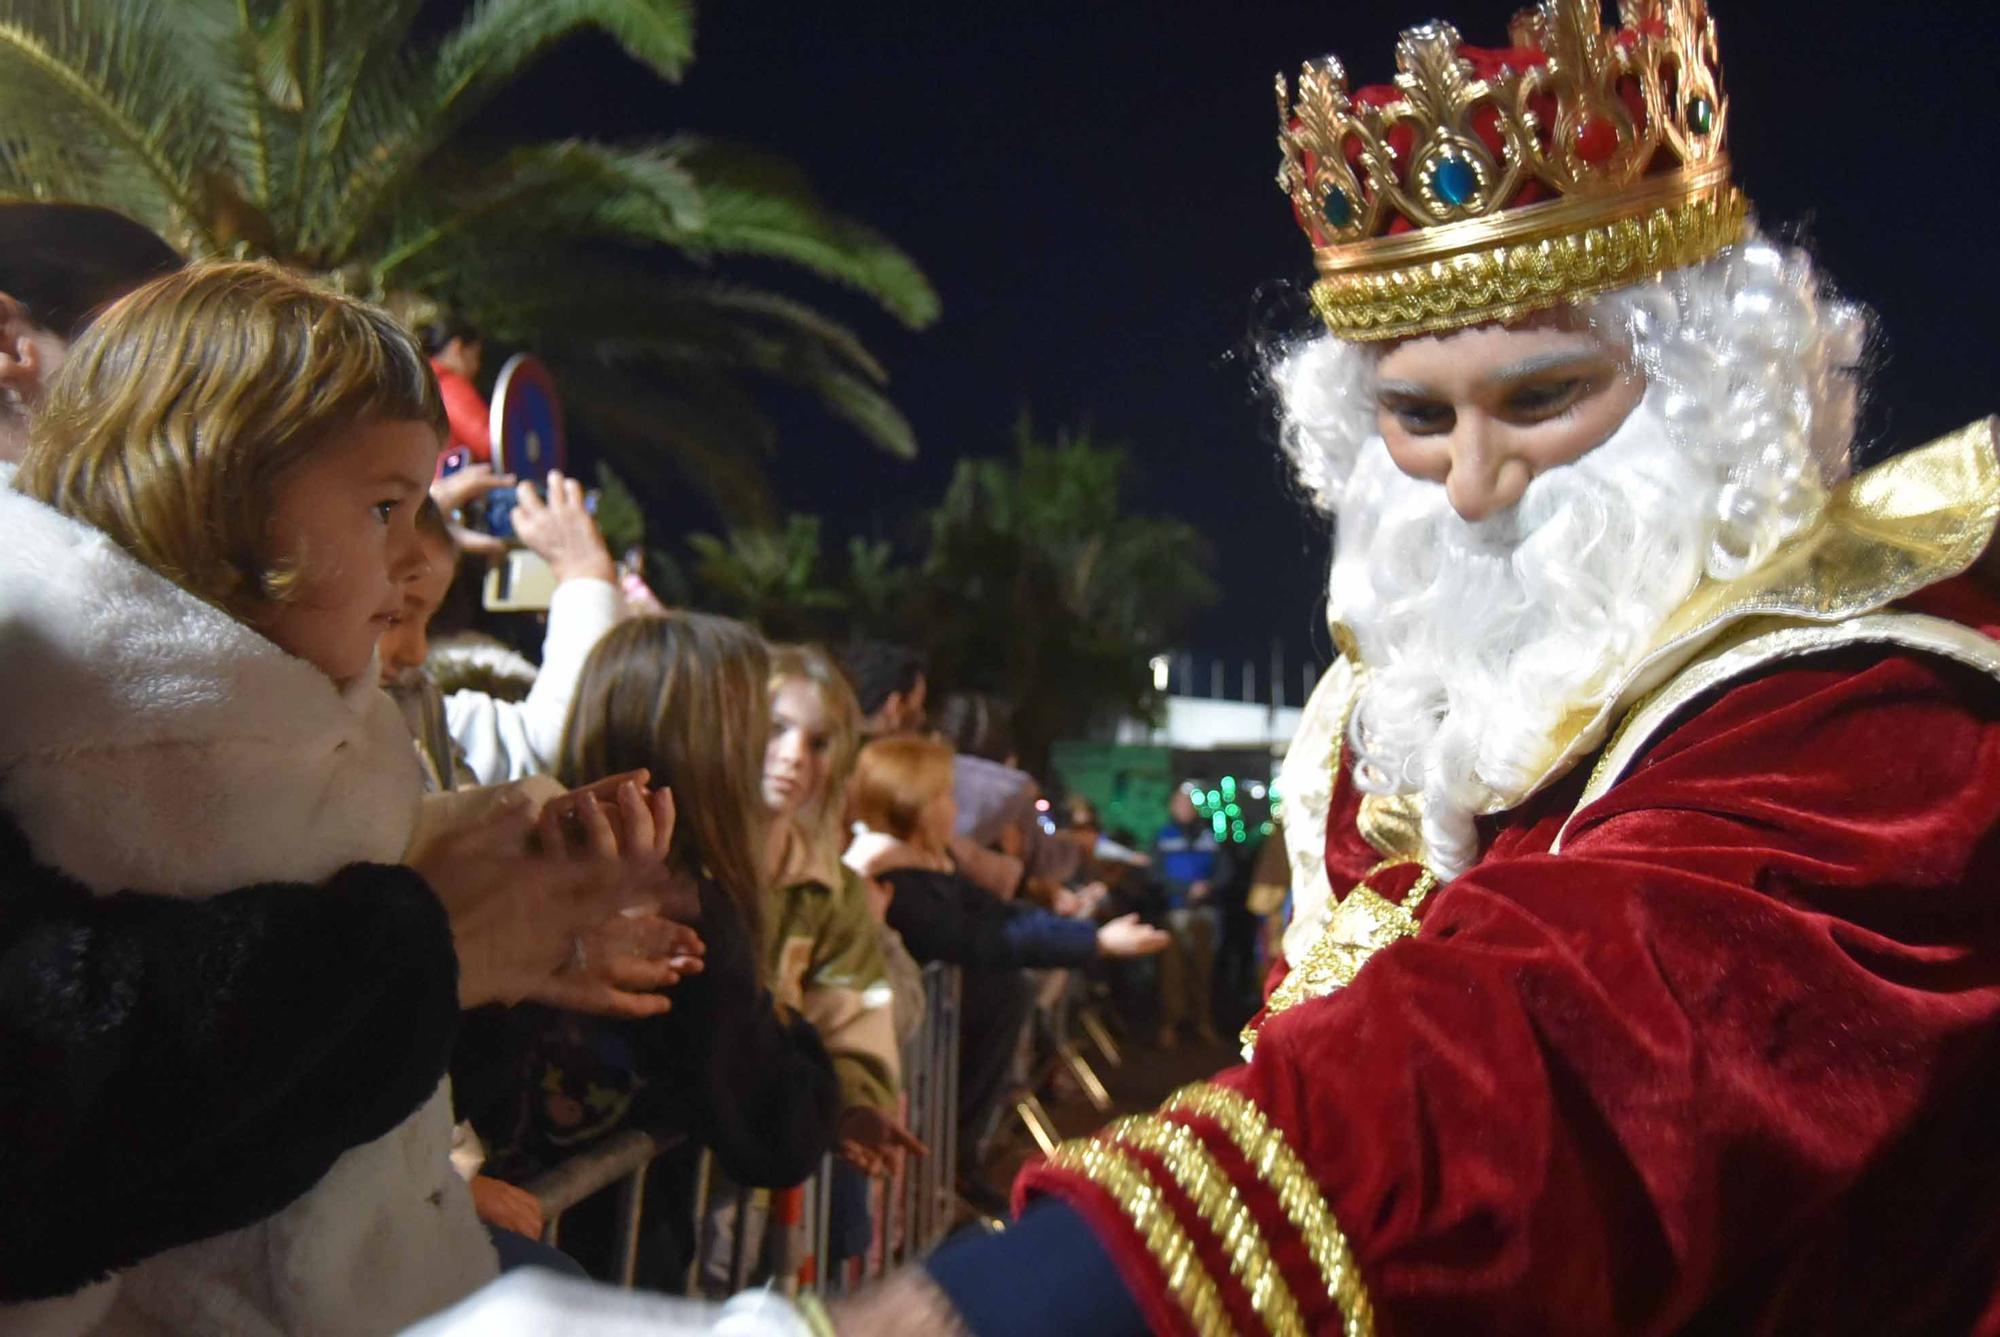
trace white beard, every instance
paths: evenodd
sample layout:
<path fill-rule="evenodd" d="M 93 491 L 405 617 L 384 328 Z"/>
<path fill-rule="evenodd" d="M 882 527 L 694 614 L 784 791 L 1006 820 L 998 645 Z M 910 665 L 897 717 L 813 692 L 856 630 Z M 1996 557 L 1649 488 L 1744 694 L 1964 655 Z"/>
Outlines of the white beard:
<path fill-rule="evenodd" d="M 1479 854 L 1474 818 L 1522 802 L 1551 758 L 1554 728 L 1569 711 L 1603 705 L 1699 579 L 1718 524 L 1721 473 L 1701 452 L 1672 442 L 1652 393 L 1609 439 L 1578 461 L 1537 475 L 1516 507 L 1482 522 L 1466 522 L 1449 507 L 1443 485 L 1410 478 L 1395 467 L 1380 436 L 1364 443 L 1340 509 L 1330 591 L 1330 614 L 1353 634 L 1369 674 L 1349 723 L 1356 785 L 1368 793 L 1421 795 L 1424 834 L 1434 871 L 1448 879 L 1470 867 Z"/>

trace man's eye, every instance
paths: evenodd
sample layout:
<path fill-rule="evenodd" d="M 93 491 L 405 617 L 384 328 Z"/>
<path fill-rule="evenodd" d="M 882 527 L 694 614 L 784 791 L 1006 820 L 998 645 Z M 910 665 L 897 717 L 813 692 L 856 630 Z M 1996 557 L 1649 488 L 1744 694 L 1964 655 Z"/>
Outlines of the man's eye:
<path fill-rule="evenodd" d="M 1432 435 L 1450 431 L 1455 423 L 1455 411 L 1448 405 L 1425 401 L 1398 401 L 1386 402 L 1383 407 L 1405 431 L 1418 435 Z"/>
<path fill-rule="evenodd" d="M 1580 398 L 1586 382 L 1578 378 L 1523 387 L 1509 395 L 1507 405 L 1510 412 L 1518 416 L 1532 418 L 1548 416 L 1568 408 Z"/>
<path fill-rule="evenodd" d="M 376 503 L 372 509 L 380 522 L 384 524 L 388 524 L 398 504 L 396 500 L 387 500 Z"/>

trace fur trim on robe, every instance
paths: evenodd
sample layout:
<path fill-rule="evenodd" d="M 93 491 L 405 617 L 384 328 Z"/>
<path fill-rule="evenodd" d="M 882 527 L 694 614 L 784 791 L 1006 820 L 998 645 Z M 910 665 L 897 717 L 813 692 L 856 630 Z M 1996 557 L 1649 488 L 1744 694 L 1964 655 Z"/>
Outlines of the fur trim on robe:
<path fill-rule="evenodd" d="M 7 687 L 0 718 L 0 803 L 16 817 L 38 855 L 101 895 L 127 887 L 193 899 L 261 881 L 320 882 L 354 861 L 399 862 L 412 832 L 421 788 L 407 729 L 372 675 L 342 691 L 315 669 L 139 564 L 104 536 L 0 486 L 0 675 Z M 2 1329 L 271 1333 L 377 1333 L 393 1331 L 460 1298 L 495 1275 L 495 1255 L 448 1158 L 451 1122 L 448 1086 L 443 1085 L 398 1128 L 341 1156 L 313 1188 L 261 1223 L 163 1253 L 69 1298 L 0 1312 Z"/>

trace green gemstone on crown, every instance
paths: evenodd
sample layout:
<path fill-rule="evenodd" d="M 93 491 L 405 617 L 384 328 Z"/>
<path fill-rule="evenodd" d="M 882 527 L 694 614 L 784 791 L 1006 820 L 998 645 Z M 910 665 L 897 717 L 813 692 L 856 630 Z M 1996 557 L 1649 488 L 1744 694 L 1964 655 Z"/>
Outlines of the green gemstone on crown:
<path fill-rule="evenodd" d="M 1323 205 L 1323 212 L 1327 222 L 1336 229 L 1343 229 L 1349 226 L 1353 219 L 1353 208 L 1350 200 L 1344 191 L 1336 187 L 1328 190 Z"/>
<path fill-rule="evenodd" d="M 1687 119 L 1690 129 L 1697 135 L 1705 136 L 1711 133 L 1714 127 L 1715 109 L 1714 104 L 1705 97 L 1696 97 L 1689 102 L 1687 109 Z"/>

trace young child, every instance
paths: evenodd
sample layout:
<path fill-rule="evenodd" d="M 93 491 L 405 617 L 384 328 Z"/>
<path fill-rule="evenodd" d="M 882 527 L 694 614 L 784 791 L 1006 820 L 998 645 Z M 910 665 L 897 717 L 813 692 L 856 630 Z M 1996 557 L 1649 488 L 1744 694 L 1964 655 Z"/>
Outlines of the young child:
<path fill-rule="evenodd" d="M 756 1186 L 786 1186 L 808 1177 L 831 1142 L 839 1106 L 833 1068 L 811 1026 L 787 1009 L 775 1008 L 765 981 L 767 815 L 760 788 L 769 722 L 769 654 L 760 636 L 739 622 L 695 613 L 622 622 L 599 642 L 583 667 L 556 777 L 573 786 L 632 769 L 645 769 L 680 796 L 669 866 L 699 882 L 707 969 L 678 988 L 672 1010 L 658 1019 L 612 1027 L 629 1046 L 637 1067 L 632 1117 L 650 1127 L 685 1127 L 714 1151 L 731 1179 Z"/>
<path fill-rule="evenodd" d="M 434 381 L 411 340 L 382 313 L 266 265 L 220 263 L 161 278 L 120 301 L 73 348 L 42 409 L 13 492 L 0 492 L 0 656 L 8 666 L 9 709 L 0 718 L 0 801 L 15 813 L 39 857 L 101 894 L 125 887 L 189 899 L 264 881 L 318 882 L 353 861 L 400 862 L 416 824 L 420 782 L 407 731 L 376 683 L 375 646 L 423 557 L 413 521 L 429 482 L 444 423 Z M 347 1152 L 302 1195 L 268 1168 L 286 1149 L 253 1141 L 242 1147 L 244 1177 L 271 1176 L 269 1215 L 249 1226 L 158 1254 L 77 1294 L 0 1315 L 0 1327 L 250 1333 L 392 1331 L 463 1296 L 495 1274 L 494 1254 L 447 1159 L 452 1113 L 443 1084 L 396 1128 Z M 138 1180 L 164 1168 L 134 1163 L 124 1171 Z"/>
<path fill-rule="evenodd" d="M 846 790 L 857 752 L 859 714 L 845 679 L 824 653 L 811 646 L 784 646 L 772 654 L 771 733 L 765 754 L 761 792 L 772 819 L 768 841 L 767 968 L 776 997 L 815 1024 L 840 1076 L 844 1106 L 839 1143 L 844 1156 L 866 1172 L 887 1170 L 917 1142 L 895 1122 L 900 1080 L 892 988 L 866 889 L 858 876 L 844 865 Z"/>

